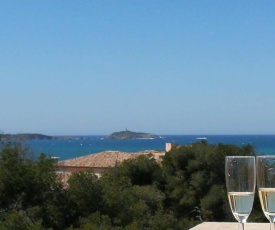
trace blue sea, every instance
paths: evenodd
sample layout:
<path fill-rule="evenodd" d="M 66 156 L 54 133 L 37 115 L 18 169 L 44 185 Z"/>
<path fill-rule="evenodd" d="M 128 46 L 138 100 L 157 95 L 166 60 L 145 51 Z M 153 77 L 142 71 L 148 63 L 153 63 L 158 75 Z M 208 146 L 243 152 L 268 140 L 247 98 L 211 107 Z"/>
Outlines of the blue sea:
<path fill-rule="evenodd" d="M 240 146 L 247 144 L 254 146 L 257 155 L 275 155 L 275 135 L 202 135 L 204 136 L 196 135 L 162 135 L 161 138 L 155 139 L 143 139 L 121 140 L 115 140 L 105 139 L 104 136 L 99 136 L 95 135 L 93 136 L 73 136 L 69 139 L 55 140 L 30 140 L 25 143 L 36 155 L 43 153 L 59 158 L 59 160 L 64 160 L 99 152 L 111 150 L 113 151 L 134 152 L 149 150 L 165 150 L 165 143 L 172 143 L 180 145 L 189 145 L 200 140 L 196 138 L 207 137 L 207 144 L 216 144 L 221 143 L 228 144 L 232 144 Z"/>

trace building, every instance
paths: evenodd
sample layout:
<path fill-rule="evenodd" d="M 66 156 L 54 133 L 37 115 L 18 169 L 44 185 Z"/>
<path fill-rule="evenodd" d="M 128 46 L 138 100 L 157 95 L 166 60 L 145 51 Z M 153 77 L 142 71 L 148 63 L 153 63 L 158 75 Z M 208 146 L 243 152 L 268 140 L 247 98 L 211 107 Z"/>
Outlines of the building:
<path fill-rule="evenodd" d="M 172 148 L 178 145 L 171 143 L 166 143 L 165 149 L 167 153 L 168 152 L 171 151 Z"/>
<path fill-rule="evenodd" d="M 102 172 L 119 164 L 126 160 L 135 159 L 140 156 L 145 155 L 156 160 L 157 163 L 161 163 L 162 159 L 166 152 L 159 151 L 155 151 L 146 151 L 134 153 L 130 153 L 115 151 L 107 151 L 94 154 L 91 154 L 84 156 L 58 162 L 56 166 L 56 171 L 63 183 L 67 185 L 67 180 L 71 173 L 92 170 L 95 174 L 100 177 Z"/>
<path fill-rule="evenodd" d="M 141 154 L 132 154 L 116 151 L 104 151 L 106 152 L 102 152 L 85 156 L 79 157 L 76 158 L 63 161 L 58 161 L 56 169 L 57 173 L 70 173 L 83 171 L 92 170 L 95 174 L 99 175 L 105 170 L 109 168 L 111 168 L 118 164 L 119 164 L 125 160 L 138 158 L 137 157 Z"/>

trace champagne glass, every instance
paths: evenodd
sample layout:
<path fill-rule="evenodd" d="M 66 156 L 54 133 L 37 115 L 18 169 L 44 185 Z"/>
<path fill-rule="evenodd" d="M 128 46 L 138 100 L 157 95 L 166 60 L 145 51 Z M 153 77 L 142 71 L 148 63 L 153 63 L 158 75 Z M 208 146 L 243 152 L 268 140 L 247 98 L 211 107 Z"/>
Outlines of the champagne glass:
<path fill-rule="evenodd" d="M 225 170 L 226 184 L 229 202 L 231 210 L 235 218 L 240 224 L 242 230 L 244 230 L 244 223 L 246 223 L 252 209 L 255 193 L 256 180 L 256 176 L 255 157 L 253 156 L 227 156 L 225 160 Z"/>
<path fill-rule="evenodd" d="M 264 213 L 266 217 L 270 222 L 270 230 L 275 230 L 275 197 L 275 156 L 259 156 L 256 158 L 257 166 L 257 184 L 259 195 L 261 206 Z"/>

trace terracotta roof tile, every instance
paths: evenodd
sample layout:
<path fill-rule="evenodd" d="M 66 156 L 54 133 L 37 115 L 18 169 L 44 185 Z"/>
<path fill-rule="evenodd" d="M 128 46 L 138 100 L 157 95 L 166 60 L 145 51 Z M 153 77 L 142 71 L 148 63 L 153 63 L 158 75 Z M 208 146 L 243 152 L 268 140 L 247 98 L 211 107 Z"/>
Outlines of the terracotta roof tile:
<path fill-rule="evenodd" d="M 58 162 L 58 165 L 66 166 L 85 167 L 98 167 L 103 168 L 108 167 L 113 167 L 117 164 L 122 162 L 125 160 L 130 159 L 134 159 L 141 155 L 137 153 L 133 154 L 123 152 L 113 151 L 105 151 L 107 152 L 102 152 L 85 156 L 79 157 L 72 159 Z"/>
<path fill-rule="evenodd" d="M 113 167 L 117 164 L 129 159 L 134 159 L 142 155 L 151 155 L 158 161 L 160 157 L 164 156 L 165 152 L 155 151 L 151 150 L 153 151 L 147 151 L 134 153 L 130 153 L 115 151 L 107 151 L 94 154 L 90 154 L 85 156 L 79 157 L 72 159 L 67 160 L 58 162 L 58 165 L 63 166 L 85 167 L 104 168 L 108 168 Z"/>

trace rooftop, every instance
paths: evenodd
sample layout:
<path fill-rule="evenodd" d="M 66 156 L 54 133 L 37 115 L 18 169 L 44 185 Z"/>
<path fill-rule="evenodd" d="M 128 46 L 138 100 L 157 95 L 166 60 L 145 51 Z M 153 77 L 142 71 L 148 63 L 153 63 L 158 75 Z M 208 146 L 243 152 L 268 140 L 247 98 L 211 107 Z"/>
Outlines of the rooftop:
<path fill-rule="evenodd" d="M 113 167 L 117 164 L 129 159 L 135 159 L 140 156 L 143 155 L 151 155 L 157 160 L 158 160 L 165 154 L 164 152 L 156 151 L 147 151 L 134 153 L 130 153 L 115 151 L 104 151 L 106 152 L 102 152 L 94 154 L 90 154 L 85 156 L 79 157 L 76 158 L 58 162 L 58 166 L 84 167 L 99 168 L 108 168 Z"/>

